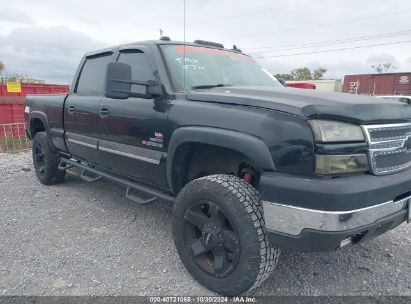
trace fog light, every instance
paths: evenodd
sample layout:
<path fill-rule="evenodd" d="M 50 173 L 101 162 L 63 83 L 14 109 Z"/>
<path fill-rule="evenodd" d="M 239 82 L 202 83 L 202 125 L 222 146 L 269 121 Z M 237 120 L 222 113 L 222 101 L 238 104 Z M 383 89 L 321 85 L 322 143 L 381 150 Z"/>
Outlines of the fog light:
<path fill-rule="evenodd" d="M 347 173 L 364 171 L 368 171 L 368 160 L 366 154 L 354 154 L 350 155 L 316 155 L 316 166 L 315 171 L 317 175 L 321 175 L 343 173 Z"/>

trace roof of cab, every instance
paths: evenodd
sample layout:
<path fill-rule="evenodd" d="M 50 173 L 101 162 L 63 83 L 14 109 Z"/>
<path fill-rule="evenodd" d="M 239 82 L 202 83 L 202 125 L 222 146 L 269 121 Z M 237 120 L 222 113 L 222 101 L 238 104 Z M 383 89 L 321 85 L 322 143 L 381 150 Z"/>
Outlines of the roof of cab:
<path fill-rule="evenodd" d="M 123 44 L 101 49 L 95 51 L 87 52 L 84 57 L 87 57 L 104 53 L 113 52 L 117 51 L 119 48 L 136 45 L 162 45 L 173 44 L 194 46 L 198 46 L 211 48 L 234 52 L 234 53 L 238 53 L 237 51 L 210 45 L 199 44 L 195 43 L 179 41 L 167 40 L 144 40 L 146 41 L 141 41 Z M 244 55 L 248 56 L 249 55 L 241 53 Z"/>

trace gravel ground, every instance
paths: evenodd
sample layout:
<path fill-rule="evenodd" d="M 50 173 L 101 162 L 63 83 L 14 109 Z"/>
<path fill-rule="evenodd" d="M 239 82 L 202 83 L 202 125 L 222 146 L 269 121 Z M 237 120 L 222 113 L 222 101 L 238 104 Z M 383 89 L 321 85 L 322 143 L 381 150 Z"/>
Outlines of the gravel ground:
<path fill-rule="evenodd" d="M 7 295 L 214 295 L 191 278 L 178 258 L 172 239 L 170 215 L 172 209 L 159 204 L 140 206 L 124 198 L 123 189 L 115 185 L 102 181 L 90 184 L 81 180 L 76 172 L 68 174 L 65 183 L 51 187 L 42 185 L 36 180 L 29 152 L 17 154 L 0 154 L 0 198 L 1 210 L 0 233 L 0 294 Z M 404 224 L 376 239 L 332 253 L 307 253 L 285 252 L 275 273 L 267 282 L 249 295 L 411 295 L 411 225 Z"/>

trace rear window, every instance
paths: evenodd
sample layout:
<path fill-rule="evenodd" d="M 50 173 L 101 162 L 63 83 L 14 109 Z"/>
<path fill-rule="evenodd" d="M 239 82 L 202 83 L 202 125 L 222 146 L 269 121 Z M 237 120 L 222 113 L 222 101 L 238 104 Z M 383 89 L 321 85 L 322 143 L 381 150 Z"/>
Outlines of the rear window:
<path fill-rule="evenodd" d="M 111 53 L 105 53 L 90 57 L 87 57 L 86 62 L 85 62 L 81 71 L 77 87 L 75 92 L 80 95 L 103 95 L 106 70 L 107 64 L 111 62 L 113 54 Z"/>

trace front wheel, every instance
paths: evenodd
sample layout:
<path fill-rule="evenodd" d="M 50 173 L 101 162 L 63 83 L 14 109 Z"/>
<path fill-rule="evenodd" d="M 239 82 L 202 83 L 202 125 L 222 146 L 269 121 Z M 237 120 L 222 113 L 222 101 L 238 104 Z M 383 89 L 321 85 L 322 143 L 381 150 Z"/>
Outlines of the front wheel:
<path fill-rule="evenodd" d="M 263 213 L 259 192 L 249 184 L 235 176 L 229 175 L 213 175 L 197 179 L 186 185 L 178 195 L 173 212 L 173 234 L 176 247 L 183 264 L 194 278 L 207 288 L 225 296 L 234 296 L 242 294 L 260 285 L 271 273 L 278 262 L 280 249 L 272 246 L 266 238 Z"/>
<path fill-rule="evenodd" d="M 54 148 L 49 137 L 46 132 L 37 132 L 34 137 L 32 147 L 32 152 L 33 162 L 35 170 L 36 175 L 40 182 L 45 185 L 50 185 L 60 183 L 64 180 L 65 174 L 65 170 L 59 170 L 58 168 L 60 160 L 60 156 L 58 152 Z"/>

